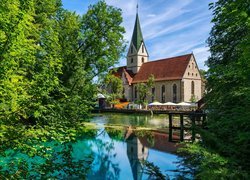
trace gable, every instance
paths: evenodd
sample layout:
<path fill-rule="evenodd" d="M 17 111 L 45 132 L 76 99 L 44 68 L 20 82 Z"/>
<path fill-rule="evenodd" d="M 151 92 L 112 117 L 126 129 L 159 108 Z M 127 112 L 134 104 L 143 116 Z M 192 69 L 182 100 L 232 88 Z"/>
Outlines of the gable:
<path fill-rule="evenodd" d="M 192 54 L 189 54 L 185 55 L 176 57 L 168 58 L 160 60 L 148 62 L 143 64 L 140 69 L 138 73 L 135 76 L 132 83 L 146 82 L 152 73 L 153 76 L 154 74 L 155 81 L 171 80 L 175 80 L 182 79 Z"/>
<path fill-rule="evenodd" d="M 183 76 L 183 78 L 188 79 L 201 79 L 201 77 L 197 63 L 194 56 L 192 55 L 186 68 L 185 72 Z"/>
<path fill-rule="evenodd" d="M 121 78 L 121 80 L 122 80 L 124 84 L 128 84 L 131 85 L 134 75 L 132 71 L 128 70 L 127 71 L 127 66 L 121 66 L 123 67 L 119 67 L 117 68 L 111 69 L 112 74 L 116 76 L 117 77 Z"/>

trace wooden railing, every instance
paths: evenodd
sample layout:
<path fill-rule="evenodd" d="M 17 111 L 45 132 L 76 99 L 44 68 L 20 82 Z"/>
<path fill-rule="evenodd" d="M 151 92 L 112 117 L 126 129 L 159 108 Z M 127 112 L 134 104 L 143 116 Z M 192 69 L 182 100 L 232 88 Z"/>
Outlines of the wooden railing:
<path fill-rule="evenodd" d="M 187 113 L 175 112 L 177 113 L 168 113 L 169 119 L 169 141 L 184 141 L 185 139 L 185 132 L 189 131 L 190 132 L 191 130 L 191 140 L 190 138 L 186 139 L 189 140 L 195 141 L 196 137 L 196 131 L 197 127 L 204 128 L 204 124 L 206 119 L 206 114 L 204 113 L 191 112 Z M 173 136 L 174 130 L 178 130 L 179 132 L 179 139 L 173 139 Z M 178 122 L 176 123 L 174 125 L 173 121 Z M 174 117 L 176 117 L 178 118 L 174 120 Z M 178 124 L 179 126 L 175 125 Z"/>

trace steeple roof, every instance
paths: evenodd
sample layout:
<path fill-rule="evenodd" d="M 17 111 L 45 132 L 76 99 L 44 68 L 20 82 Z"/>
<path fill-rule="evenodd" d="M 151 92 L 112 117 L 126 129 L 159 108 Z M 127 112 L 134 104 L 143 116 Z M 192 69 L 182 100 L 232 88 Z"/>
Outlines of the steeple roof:
<path fill-rule="evenodd" d="M 139 50 L 140 46 L 143 41 L 143 38 L 140 25 L 138 13 L 137 12 L 136 17 L 135 24 L 132 37 L 132 42 L 134 45 L 137 51 Z"/>

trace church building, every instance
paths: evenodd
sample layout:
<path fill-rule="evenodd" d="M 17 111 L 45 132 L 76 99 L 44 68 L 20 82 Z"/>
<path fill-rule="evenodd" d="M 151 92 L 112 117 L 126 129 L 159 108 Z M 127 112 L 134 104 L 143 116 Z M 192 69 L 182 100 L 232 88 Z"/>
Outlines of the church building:
<path fill-rule="evenodd" d="M 127 66 L 119 67 L 115 73 L 116 76 L 121 78 L 123 83 L 124 89 L 124 96 L 127 101 L 135 101 L 138 99 L 139 95 L 137 88 L 138 84 L 141 83 L 147 82 L 148 78 L 153 75 L 155 80 L 154 85 L 149 91 L 151 92 L 152 96 L 148 97 L 147 96 L 148 102 L 158 101 L 163 103 L 166 102 L 189 102 L 193 99 L 197 100 L 201 99 L 202 93 L 202 83 L 201 78 L 198 67 L 193 53 L 179 56 L 150 61 L 149 58 L 149 53 L 147 50 L 143 37 L 140 25 L 138 13 L 136 13 L 136 18 L 132 37 L 128 51 L 127 56 Z"/>

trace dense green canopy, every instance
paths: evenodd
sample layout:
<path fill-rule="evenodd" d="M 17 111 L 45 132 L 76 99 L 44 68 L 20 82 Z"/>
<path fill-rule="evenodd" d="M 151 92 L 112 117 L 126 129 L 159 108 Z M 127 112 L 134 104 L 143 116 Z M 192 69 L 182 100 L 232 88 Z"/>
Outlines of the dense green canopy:
<path fill-rule="evenodd" d="M 0 98 L 0 119 L 4 121 L 24 121 L 28 123 L 34 124 L 38 122 L 42 123 L 46 123 L 56 118 L 62 120 L 70 119 L 73 121 L 84 117 L 90 109 L 96 89 L 93 79 L 101 75 L 117 62 L 124 48 L 123 43 L 123 38 L 124 28 L 120 26 L 122 21 L 121 10 L 106 5 L 105 1 L 99 1 L 96 5 L 90 6 L 88 11 L 85 15 L 81 16 L 63 9 L 60 0 L 15 0 L 11 1 L 3 0 L 0 5 Z"/>
<path fill-rule="evenodd" d="M 96 133 L 90 133 L 87 127 L 83 124 L 92 108 L 97 87 L 93 79 L 100 77 L 112 66 L 117 62 L 124 49 L 124 42 L 123 37 L 124 29 L 121 25 L 122 21 L 121 10 L 107 5 L 103 0 L 89 7 L 87 13 L 81 16 L 63 9 L 61 0 L 1 0 L 0 7 L 0 179 L 14 179 L 57 178 L 55 172 L 62 172 L 67 177 L 78 178 L 84 178 L 88 168 L 83 169 L 84 165 L 88 164 L 92 161 L 90 157 L 83 161 L 75 162 L 72 157 L 72 147 L 70 142 L 74 141 L 80 136 L 94 135 Z M 43 163 L 35 163 L 31 165 L 23 156 L 16 157 L 17 152 L 32 157 L 41 158 Z M 66 164 L 57 163 L 60 158 L 64 160 Z M 1 161 L 7 157 L 10 163 Z"/>
<path fill-rule="evenodd" d="M 219 0 L 215 3 L 211 3 L 210 7 L 213 11 L 213 17 L 212 22 L 214 25 L 210 33 L 208 44 L 210 48 L 211 55 L 207 61 L 208 68 L 207 77 L 207 93 L 205 97 L 208 115 L 207 122 L 207 129 L 201 132 L 203 141 L 197 146 L 188 146 L 187 151 L 191 152 L 190 160 L 197 179 L 249 179 L 250 165 L 250 120 L 250 31 L 250 13 L 249 9 L 250 5 L 250 0 Z"/>

